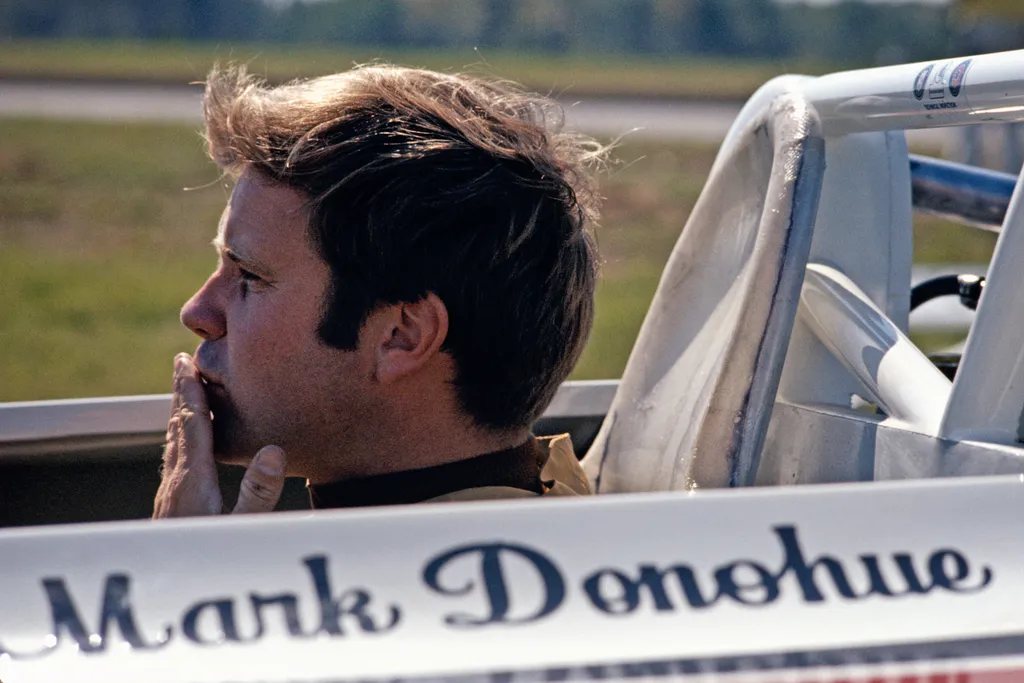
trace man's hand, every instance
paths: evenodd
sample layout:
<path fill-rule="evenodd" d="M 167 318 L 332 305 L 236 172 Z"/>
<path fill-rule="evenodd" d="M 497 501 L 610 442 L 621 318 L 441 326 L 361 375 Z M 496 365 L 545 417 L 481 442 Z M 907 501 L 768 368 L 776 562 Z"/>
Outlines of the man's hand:
<path fill-rule="evenodd" d="M 175 358 L 174 385 L 171 413 L 163 459 L 162 479 L 154 503 L 154 518 L 178 517 L 226 513 L 219 487 L 216 465 L 213 454 L 213 440 L 212 423 L 205 393 L 192 358 L 187 354 L 180 354 Z M 257 453 L 245 472 L 234 513 L 271 512 L 283 491 L 286 464 L 284 451 L 276 446 L 266 446 Z"/>

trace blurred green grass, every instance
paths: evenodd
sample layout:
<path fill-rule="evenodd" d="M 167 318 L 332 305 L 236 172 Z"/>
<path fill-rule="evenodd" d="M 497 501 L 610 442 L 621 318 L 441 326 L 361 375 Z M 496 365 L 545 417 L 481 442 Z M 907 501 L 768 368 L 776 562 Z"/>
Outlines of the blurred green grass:
<path fill-rule="evenodd" d="M 384 61 L 445 71 L 464 71 L 514 80 L 536 91 L 548 92 L 719 99 L 744 99 L 771 77 L 784 73 L 820 74 L 835 70 L 836 66 L 802 61 L 774 62 L 763 60 L 714 59 L 683 56 L 662 59 L 622 54 L 563 55 L 471 49 L 360 48 L 345 46 L 290 46 L 269 44 L 115 40 L 87 41 L 10 40 L 0 43 L 0 77 L 121 80 L 181 83 L 203 80 L 214 61 L 239 61 L 249 63 L 250 69 L 274 81 L 334 73 L 363 62 Z"/>
<path fill-rule="evenodd" d="M 180 305 L 201 285 L 216 261 L 209 243 L 229 190 L 214 166 L 205 159 L 198 132 L 182 125 L 59 123 L 37 120 L 0 120 L 0 352 L 0 401 L 168 392 L 173 353 L 195 347 L 195 338 L 176 322 Z M 604 260 L 594 332 L 574 375 L 575 379 L 619 377 L 666 259 L 702 187 L 716 151 L 716 147 L 627 141 L 616 150 L 617 161 L 601 180 L 605 203 L 598 237 Z M 990 236 L 927 219 L 915 226 L 917 261 L 988 260 L 994 240 Z"/>

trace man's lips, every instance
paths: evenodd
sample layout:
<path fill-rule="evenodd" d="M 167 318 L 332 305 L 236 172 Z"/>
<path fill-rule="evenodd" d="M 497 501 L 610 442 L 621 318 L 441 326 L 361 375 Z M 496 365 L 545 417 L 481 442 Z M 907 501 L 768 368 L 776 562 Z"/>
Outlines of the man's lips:
<path fill-rule="evenodd" d="M 223 383 L 219 381 L 212 379 L 205 375 L 201 374 L 200 373 L 200 377 L 204 386 L 207 387 L 223 389 L 224 387 Z"/>
<path fill-rule="evenodd" d="M 214 369 L 217 364 L 215 351 L 208 342 L 204 341 L 196 349 L 193 356 L 195 366 L 200 377 L 205 384 L 219 385 L 224 386 L 223 377 Z"/>
<path fill-rule="evenodd" d="M 218 404 L 222 404 L 228 399 L 228 393 L 224 385 L 219 381 L 204 372 L 200 371 L 199 374 L 202 382 L 202 386 L 207 397 L 207 401 L 211 409 Z"/>
<path fill-rule="evenodd" d="M 205 392 L 209 398 L 213 400 L 227 398 L 227 393 L 226 388 L 221 384 L 216 382 L 204 381 L 203 386 Z"/>
<path fill-rule="evenodd" d="M 199 363 L 197 357 L 196 362 L 196 366 L 198 374 L 204 385 L 205 386 L 210 385 L 222 387 L 224 383 L 218 374 L 206 369 Z"/>

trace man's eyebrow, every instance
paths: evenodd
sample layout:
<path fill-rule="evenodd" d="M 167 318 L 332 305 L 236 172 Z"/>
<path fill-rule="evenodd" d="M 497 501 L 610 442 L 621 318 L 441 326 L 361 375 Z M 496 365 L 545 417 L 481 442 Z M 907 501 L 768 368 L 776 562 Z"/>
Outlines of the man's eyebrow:
<path fill-rule="evenodd" d="M 239 253 L 230 247 L 218 236 L 212 240 L 212 244 L 218 252 L 230 260 L 234 263 L 255 271 L 261 274 L 269 274 L 273 272 L 271 268 L 257 259 Z"/>

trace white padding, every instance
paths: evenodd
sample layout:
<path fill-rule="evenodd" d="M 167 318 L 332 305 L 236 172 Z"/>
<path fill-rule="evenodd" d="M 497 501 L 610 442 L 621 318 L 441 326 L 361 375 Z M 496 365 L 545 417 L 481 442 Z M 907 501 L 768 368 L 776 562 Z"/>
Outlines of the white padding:
<path fill-rule="evenodd" d="M 807 260 L 824 165 L 824 146 L 814 113 L 797 95 L 783 95 L 723 147 L 710 178 L 668 262 L 609 413 L 583 464 L 597 492 L 670 490 L 752 484 L 775 394 Z"/>

